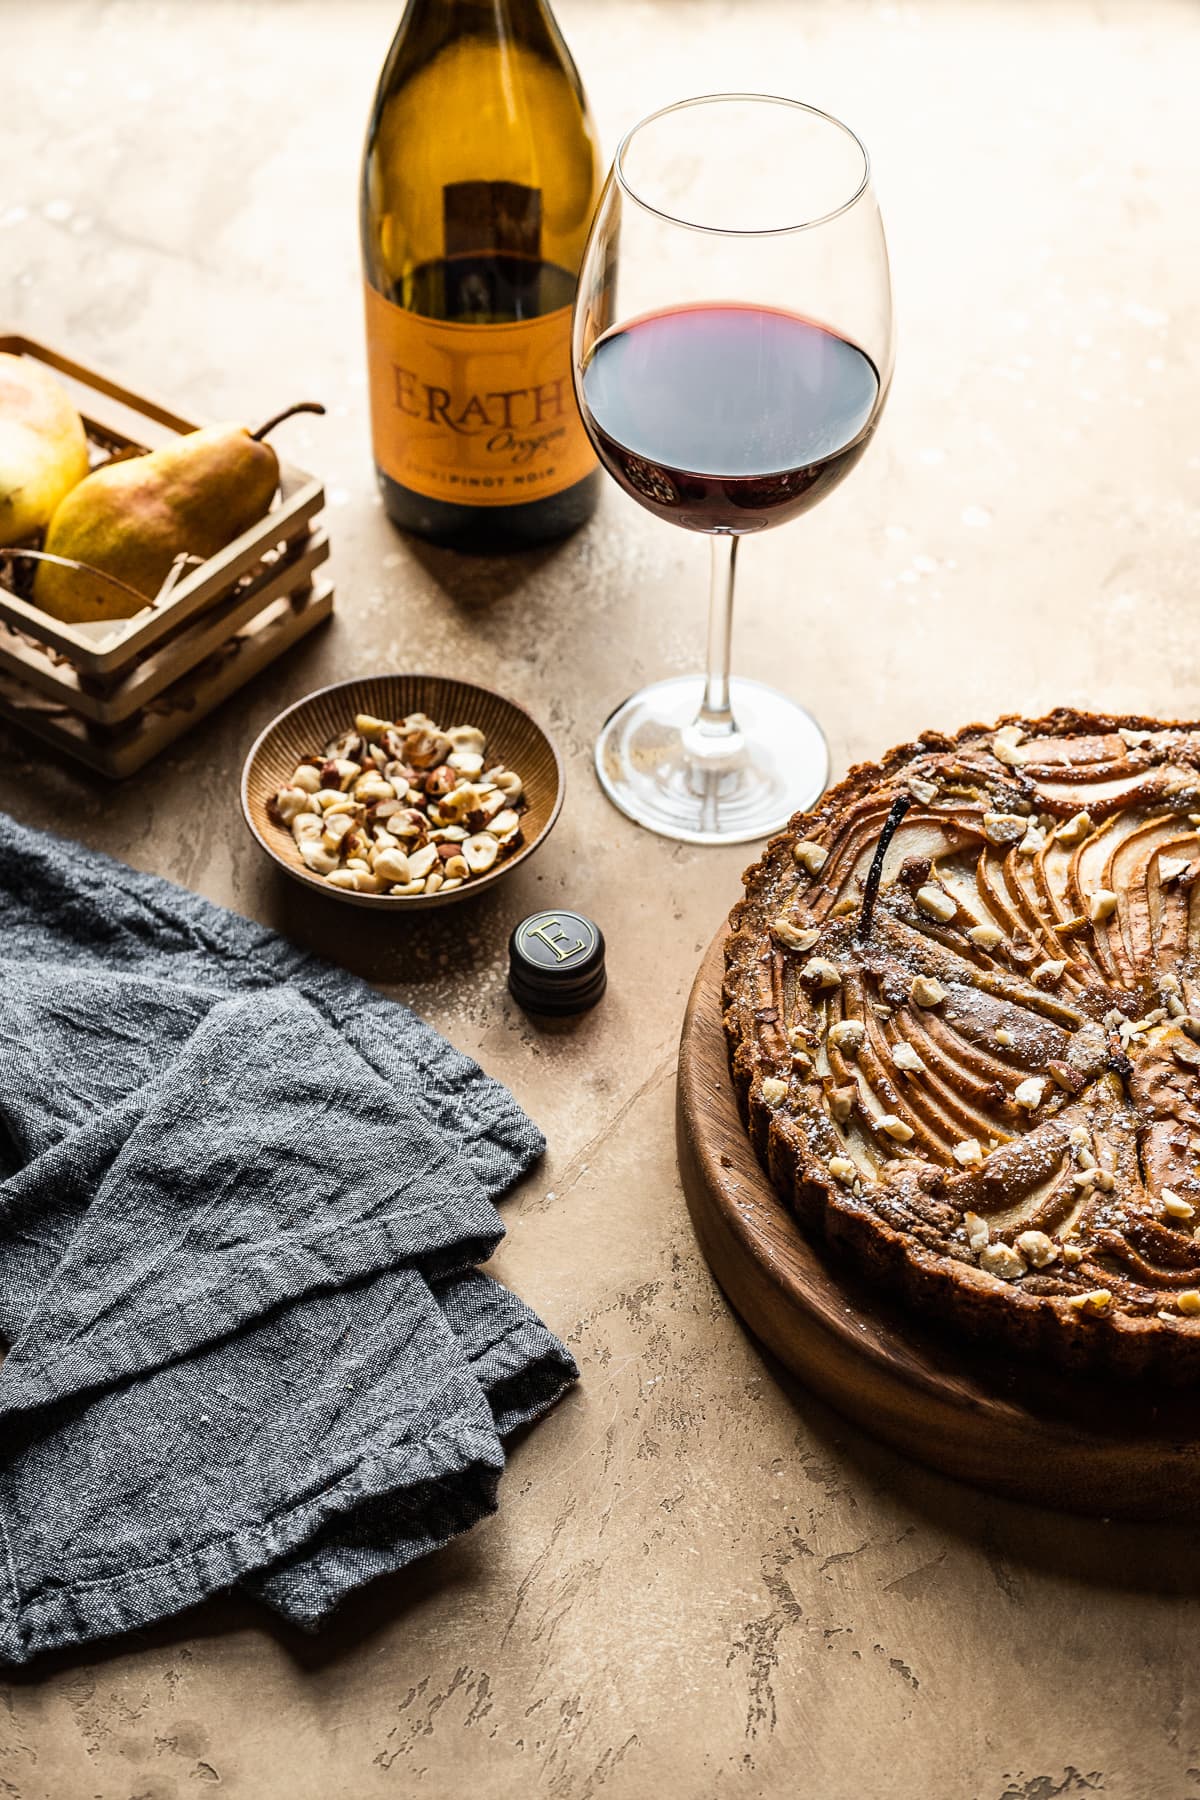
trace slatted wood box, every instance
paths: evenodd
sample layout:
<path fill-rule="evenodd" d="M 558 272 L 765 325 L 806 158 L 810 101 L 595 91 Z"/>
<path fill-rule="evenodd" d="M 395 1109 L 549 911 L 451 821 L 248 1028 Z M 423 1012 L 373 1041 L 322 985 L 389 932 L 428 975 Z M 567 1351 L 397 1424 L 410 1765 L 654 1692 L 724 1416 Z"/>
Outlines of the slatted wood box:
<path fill-rule="evenodd" d="M 217 555 L 185 572 L 164 597 L 130 619 L 71 626 L 52 619 L 23 596 L 35 565 L 18 552 L 0 551 L 0 714 L 112 778 L 129 776 L 329 616 L 333 605 L 333 585 L 320 570 L 330 551 L 320 513 L 325 500 L 321 482 L 281 460 L 279 490 L 271 512 Z M 51 368 L 82 414 L 95 465 L 128 448 L 152 450 L 197 427 L 193 422 L 33 339 L 0 331 L 0 351 L 31 357 Z"/>

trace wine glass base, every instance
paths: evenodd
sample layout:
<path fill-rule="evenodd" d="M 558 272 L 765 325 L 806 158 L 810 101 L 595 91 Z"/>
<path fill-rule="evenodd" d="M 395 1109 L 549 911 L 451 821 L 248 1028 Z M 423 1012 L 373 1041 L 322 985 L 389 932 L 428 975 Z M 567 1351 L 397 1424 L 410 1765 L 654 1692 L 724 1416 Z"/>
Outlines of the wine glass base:
<path fill-rule="evenodd" d="M 827 741 L 814 719 L 799 705 L 763 684 L 735 677 L 731 682 L 731 702 L 738 729 L 732 737 L 710 738 L 695 726 L 705 687 L 702 676 L 684 676 L 652 684 L 627 700 L 607 719 L 595 746 L 595 764 L 601 787 L 621 812 L 645 828 L 673 840 L 705 845 L 730 844 L 762 838 L 782 829 L 793 813 L 811 806 L 826 787 L 830 767 Z"/>

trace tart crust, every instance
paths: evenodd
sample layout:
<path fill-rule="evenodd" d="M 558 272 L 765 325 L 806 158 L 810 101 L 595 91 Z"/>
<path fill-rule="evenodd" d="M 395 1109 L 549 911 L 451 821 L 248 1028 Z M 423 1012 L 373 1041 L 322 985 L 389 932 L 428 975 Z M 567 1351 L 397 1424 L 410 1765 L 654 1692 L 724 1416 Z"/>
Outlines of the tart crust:
<path fill-rule="evenodd" d="M 734 1082 L 750 1135 L 775 1186 L 803 1224 L 928 1323 L 1059 1368 L 1179 1384 L 1200 1376 L 1200 1108 L 1200 725 L 1059 710 L 1035 722 L 1013 717 L 948 736 L 932 732 L 850 772 L 812 811 L 796 816 L 746 873 L 726 949 L 725 1024 Z M 885 855 L 878 897 L 864 922 L 864 887 L 884 823 L 901 795 L 911 803 Z"/>

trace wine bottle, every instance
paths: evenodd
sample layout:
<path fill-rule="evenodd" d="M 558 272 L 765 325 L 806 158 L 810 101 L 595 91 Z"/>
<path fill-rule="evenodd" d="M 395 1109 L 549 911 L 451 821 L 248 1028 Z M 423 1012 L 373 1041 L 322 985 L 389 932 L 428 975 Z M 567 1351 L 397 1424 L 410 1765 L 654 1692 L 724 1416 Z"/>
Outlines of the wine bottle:
<path fill-rule="evenodd" d="M 582 83 L 546 0 L 409 0 L 380 78 L 367 134 L 360 204 L 374 457 L 385 507 L 396 524 L 443 545 L 474 551 L 513 549 L 563 536 L 593 511 L 600 476 L 572 393 L 570 307 L 602 174 Z"/>

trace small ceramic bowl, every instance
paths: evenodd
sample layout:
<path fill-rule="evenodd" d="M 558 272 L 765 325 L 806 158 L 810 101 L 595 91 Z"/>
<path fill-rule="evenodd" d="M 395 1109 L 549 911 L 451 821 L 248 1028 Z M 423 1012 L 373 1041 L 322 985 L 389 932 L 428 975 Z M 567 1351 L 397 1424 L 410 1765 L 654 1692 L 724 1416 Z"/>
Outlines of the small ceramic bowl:
<path fill-rule="evenodd" d="M 330 900 L 381 910 L 402 911 L 446 905 L 483 893 L 528 859 L 546 838 L 559 816 L 564 794 L 564 773 L 555 744 L 523 708 L 491 690 L 445 676 L 398 674 L 352 679 L 321 689 L 289 707 L 267 726 L 249 752 L 242 774 L 241 797 L 245 821 L 261 846 L 287 875 Z M 288 784 L 297 764 L 353 726 L 357 713 L 394 720 L 422 711 L 444 728 L 470 724 L 485 732 L 487 765 L 503 764 L 520 774 L 524 785 L 523 845 L 483 875 L 470 877 L 462 887 L 428 896 L 359 893 L 333 886 L 304 866 L 289 830 L 270 821 L 267 804 L 278 790 Z"/>

